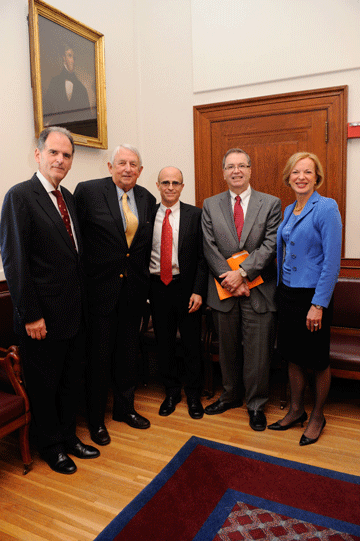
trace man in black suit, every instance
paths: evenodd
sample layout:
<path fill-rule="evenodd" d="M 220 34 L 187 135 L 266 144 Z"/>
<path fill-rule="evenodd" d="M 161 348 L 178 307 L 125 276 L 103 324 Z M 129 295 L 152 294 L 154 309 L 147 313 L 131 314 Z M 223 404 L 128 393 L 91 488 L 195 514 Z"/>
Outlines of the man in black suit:
<path fill-rule="evenodd" d="M 66 123 L 89 119 L 93 117 L 89 101 L 88 93 L 85 87 L 77 77 L 75 71 L 75 56 L 72 47 L 65 44 L 62 57 L 63 63 L 63 69 L 59 74 L 51 79 L 49 86 L 44 96 L 43 107 L 44 121 L 45 125 L 54 120 L 58 123 Z"/>
<path fill-rule="evenodd" d="M 161 202 L 158 206 L 155 218 L 150 266 L 151 279 L 150 300 L 153 323 L 157 341 L 160 372 L 167 396 L 160 407 L 159 414 L 166 417 L 174 412 L 177 403 L 181 401 L 182 379 L 176 356 L 176 335 L 179 327 L 184 356 L 183 361 L 184 381 L 189 413 L 192 418 L 199 419 L 203 417 L 204 412 L 200 399 L 202 380 L 201 339 L 201 306 L 206 293 L 207 279 L 207 269 L 203 255 L 201 224 L 201 209 L 178 201 L 184 186 L 182 172 L 174 167 L 166 167 L 161 170 L 158 177 L 157 187 L 161 196 Z"/>
<path fill-rule="evenodd" d="M 14 308 L 14 328 L 19 337 L 26 385 L 30 400 L 34 432 L 40 454 L 54 471 L 65 474 L 76 472 L 76 465 L 67 454 L 72 454 L 79 458 L 95 458 L 100 454 L 97 449 L 83 444 L 76 436 L 76 400 L 81 372 L 81 362 L 84 356 L 84 304 L 83 275 L 80 260 L 82 249 L 80 230 L 78 225 L 73 198 L 69 191 L 58 186 L 70 169 L 73 161 L 74 145 L 71 133 L 62 128 L 52 127 L 44 130 L 40 135 L 34 157 L 39 165 L 39 171 L 29 180 L 16 185 L 6 194 L 2 211 L 0 237 L 2 258 L 6 277 Z"/>
<path fill-rule="evenodd" d="M 75 190 L 75 197 L 84 243 L 84 253 L 90 315 L 89 349 L 87 375 L 88 419 L 91 438 L 100 445 L 111 443 L 104 419 L 107 399 L 108 383 L 110 373 L 114 393 L 113 420 L 126 422 L 131 428 L 146 429 L 151 423 L 134 410 L 134 393 L 137 381 L 139 329 L 144 305 L 148 296 L 149 280 L 149 266 L 152 232 L 152 215 L 156 200 L 150 192 L 136 183 L 143 169 L 139 152 L 128 145 L 121 145 L 116 148 L 108 165 L 110 177 L 80 183 Z"/>

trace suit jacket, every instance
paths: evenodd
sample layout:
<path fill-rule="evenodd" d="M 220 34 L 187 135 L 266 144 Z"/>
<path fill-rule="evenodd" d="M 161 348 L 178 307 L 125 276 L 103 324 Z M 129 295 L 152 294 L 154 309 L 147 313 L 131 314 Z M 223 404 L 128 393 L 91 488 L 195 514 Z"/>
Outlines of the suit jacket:
<path fill-rule="evenodd" d="M 276 284 L 276 267 L 275 263 L 276 249 L 276 232 L 281 220 L 281 202 L 278 198 L 268 194 L 258 192 L 252 189 L 240 241 L 237 236 L 231 204 L 231 198 L 229 190 L 204 200 L 202 219 L 204 242 L 204 253 L 209 269 L 208 297 L 207 304 L 218 311 L 229 312 L 237 301 L 236 296 L 220 301 L 214 282 L 214 277 L 218 278 L 222 274 L 230 270 L 227 259 L 236 252 L 247 250 L 250 255 L 241 265 L 248 275 L 250 281 L 254 280 L 258 275 L 262 276 L 264 283 L 251 290 L 250 297 L 251 305 L 255 312 L 262 313 L 269 311 L 276 311 L 274 299 Z"/>
<path fill-rule="evenodd" d="M 180 273 L 180 279 L 184 294 L 188 299 L 194 293 L 202 296 L 203 302 L 206 300 L 207 286 L 207 274 L 208 274 L 206 262 L 203 253 L 203 243 L 201 223 L 201 209 L 192 205 L 186 204 L 180 201 L 180 219 L 179 230 L 178 257 Z M 155 209 L 154 218 L 155 220 L 156 213 L 160 205 L 158 204 Z"/>
<path fill-rule="evenodd" d="M 152 238 L 152 217 L 156 201 L 155 197 L 146 189 L 138 185 L 134 185 L 134 194 L 138 211 L 139 221 L 138 228 L 129 249 L 127 244 L 115 184 L 110 176 L 102 179 L 98 179 L 82 182 L 77 186 L 74 194 L 84 243 L 84 266 L 87 278 L 89 310 L 95 314 L 107 315 L 115 308 L 126 278 L 127 283 L 127 289 L 134 306 L 147 298 L 149 285 L 149 266 Z"/>
<path fill-rule="evenodd" d="M 60 113 L 64 113 L 64 121 L 68 122 L 87 119 L 93 117 L 91 110 L 89 100 L 88 93 L 85 87 L 74 73 L 70 73 L 64 68 L 60 74 L 51 79 L 48 89 L 44 97 L 43 104 L 43 111 L 45 119 L 56 114 L 57 120 Z M 73 84 L 72 96 L 69 101 L 67 97 L 65 83 L 66 80 L 70 80 Z"/>
<path fill-rule="evenodd" d="M 49 338 L 60 340 L 70 338 L 76 334 L 80 325 L 84 300 L 83 277 L 80 259 L 82 248 L 81 234 L 77 219 L 73 197 L 69 191 L 62 188 L 64 198 L 73 222 L 78 245 L 79 253 L 75 250 L 60 214 L 35 173 L 32 179 L 18 184 L 10 189 L 6 195 L 3 203 L 0 232 L 1 251 L 4 269 L 14 308 L 14 330 L 19 334 L 25 333 L 25 324 L 44 318 L 47 328 Z"/>
<path fill-rule="evenodd" d="M 335 287 L 340 269 L 341 257 L 342 229 L 341 218 L 337 203 L 332 199 L 320 196 L 316 190 L 309 199 L 305 207 L 299 216 L 290 234 L 291 257 L 293 262 L 290 287 L 316 288 L 312 304 L 328 307 Z M 285 255 L 282 235 L 284 227 L 290 218 L 296 203 L 296 201 L 285 209 L 283 221 L 278 230 L 277 237 L 278 282 L 280 281 L 282 263 Z"/>

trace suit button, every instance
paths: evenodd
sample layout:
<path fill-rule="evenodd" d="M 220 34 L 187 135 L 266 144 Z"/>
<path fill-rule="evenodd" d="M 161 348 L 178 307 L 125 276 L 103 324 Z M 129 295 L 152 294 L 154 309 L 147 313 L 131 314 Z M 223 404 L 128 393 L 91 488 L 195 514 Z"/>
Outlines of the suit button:
<path fill-rule="evenodd" d="M 294 260 L 297 256 L 295 254 L 292 254 L 291 256 Z"/>
<path fill-rule="evenodd" d="M 128 253 L 127 252 L 126 257 L 129 257 L 131 255 Z"/>
<path fill-rule="evenodd" d="M 297 268 L 295 267 L 292 268 L 293 271 L 297 271 Z"/>
<path fill-rule="evenodd" d="M 295 245 L 294 241 L 291 241 L 290 243 L 292 246 Z"/>
<path fill-rule="evenodd" d="M 120 278 L 123 278 L 124 277 L 123 274 L 120 274 Z"/>

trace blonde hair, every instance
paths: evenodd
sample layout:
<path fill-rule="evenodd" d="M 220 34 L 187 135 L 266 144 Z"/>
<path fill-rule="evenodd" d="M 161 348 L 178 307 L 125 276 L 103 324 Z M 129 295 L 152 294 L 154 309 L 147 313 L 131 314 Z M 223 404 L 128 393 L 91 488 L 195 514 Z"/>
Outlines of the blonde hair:
<path fill-rule="evenodd" d="M 286 186 L 290 186 L 289 182 L 289 178 L 292 170 L 297 162 L 301 160 L 306 158 L 310 158 L 314 162 L 315 166 L 315 171 L 317 178 L 315 185 L 315 189 L 319 188 L 322 184 L 324 180 L 324 174 L 322 166 L 319 159 L 315 154 L 307 152 L 299 152 L 292 155 L 288 160 L 283 171 L 283 182 Z"/>

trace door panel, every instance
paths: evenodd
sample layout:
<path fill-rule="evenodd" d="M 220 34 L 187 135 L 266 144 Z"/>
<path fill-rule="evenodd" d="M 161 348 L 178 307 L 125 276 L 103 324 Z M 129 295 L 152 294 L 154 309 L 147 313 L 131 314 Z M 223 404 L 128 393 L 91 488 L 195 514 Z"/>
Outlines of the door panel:
<path fill-rule="evenodd" d="M 287 113 L 224 121 L 215 124 L 212 133 L 212 141 L 215 159 L 213 163 L 215 174 L 212 180 L 213 184 L 213 193 L 218 193 L 225 190 L 221 166 L 222 158 L 227 150 L 235 147 L 244 149 L 251 156 L 252 166 L 252 174 L 251 185 L 257 190 L 272 194 L 281 198 L 284 207 L 291 203 L 294 199 L 292 190 L 282 184 L 282 172 L 287 160 L 293 153 L 310 148 L 317 148 L 320 161 L 326 165 L 326 145 L 325 141 L 326 133 L 327 111 L 323 110 L 294 113 Z M 326 181 L 319 191 L 323 195 L 327 195 L 327 184 Z"/>

